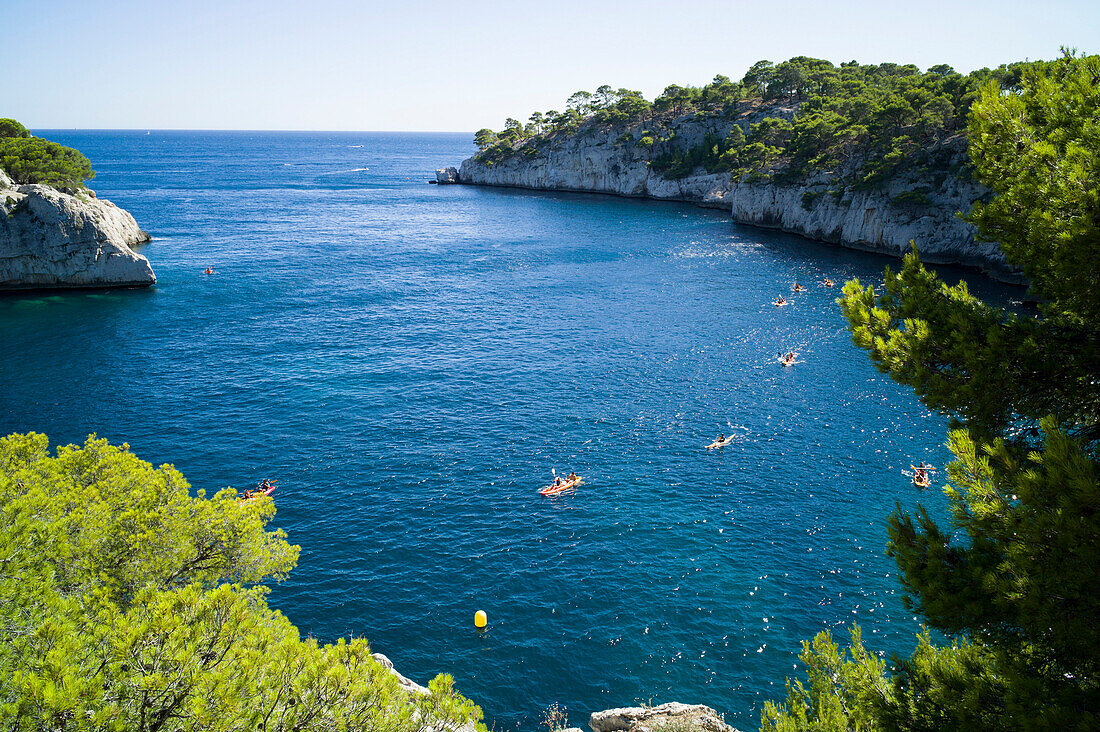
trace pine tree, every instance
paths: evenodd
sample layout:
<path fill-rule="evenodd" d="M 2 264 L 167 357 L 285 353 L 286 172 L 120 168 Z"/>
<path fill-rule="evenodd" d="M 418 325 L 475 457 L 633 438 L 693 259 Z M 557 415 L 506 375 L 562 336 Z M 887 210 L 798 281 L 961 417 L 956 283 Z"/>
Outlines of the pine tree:
<path fill-rule="evenodd" d="M 942 528 L 922 506 L 910 514 L 899 507 L 890 519 L 888 551 L 900 568 L 908 604 L 935 629 L 954 639 L 951 646 L 936 646 L 926 634 L 910 658 L 898 662 L 882 696 L 860 696 L 826 678 L 815 697 L 841 696 L 849 713 L 839 721 L 814 714 L 814 707 L 796 695 L 764 717 L 764 729 L 854 728 L 855 713 L 873 710 L 871 729 L 1096 729 L 1100 721 L 1100 300 L 1094 288 L 1100 269 L 1100 57 L 1076 57 L 1068 53 L 1056 62 L 1028 64 L 1010 90 L 988 83 L 969 113 L 970 150 L 977 176 L 995 192 L 990 202 L 976 205 L 970 217 L 982 238 L 1001 242 L 1009 262 L 1025 272 L 1038 305 L 1033 311 L 1011 312 L 988 305 L 970 294 L 965 284 L 946 286 L 911 253 L 898 273 L 887 272 L 880 290 L 849 281 L 840 302 L 857 345 L 868 350 L 878 369 L 914 389 L 924 404 L 953 418 L 948 444 L 956 459 L 947 468 L 951 526 Z M 829 660 L 828 644 L 817 644 L 817 665 Z"/>

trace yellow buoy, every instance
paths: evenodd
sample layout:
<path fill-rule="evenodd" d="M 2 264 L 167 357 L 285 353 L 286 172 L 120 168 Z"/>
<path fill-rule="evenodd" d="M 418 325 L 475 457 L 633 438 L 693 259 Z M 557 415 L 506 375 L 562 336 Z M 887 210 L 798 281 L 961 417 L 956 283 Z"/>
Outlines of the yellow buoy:
<path fill-rule="evenodd" d="M 474 626 L 480 629 L 486 627 L 487 621 L 487 616 L 485 612 L 481 610 L 477 610 L 474 615 Z"/>

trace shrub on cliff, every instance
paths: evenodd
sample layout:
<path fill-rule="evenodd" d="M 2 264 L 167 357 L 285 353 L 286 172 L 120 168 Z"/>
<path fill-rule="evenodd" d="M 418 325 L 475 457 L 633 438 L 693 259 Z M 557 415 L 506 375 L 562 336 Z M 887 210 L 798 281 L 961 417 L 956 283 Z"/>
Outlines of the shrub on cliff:
<path fill-rule="evenodd" d="M 30 730 L 288 730 L 325 732 L 341 729 L 412 732 L 450 728 L 480 717 L 480 709 L 453 691 L 451 677 L 439 676 L 430 685 L 430 694 L 410 699 L 393 676 L 371 658 L 366 641 L 356 639 L 324 645 L 305 639 L 286 618 L 266 605 L 264 578 L 282 579 L 299 556 L 280 530 L 266 530 L 275 510 L 271 499 L 242 503 L 232 489 L 192 498 L 186 480 L 169 465 L 154 468 L 121 448 L 90 437 L 83 447 L 63 446 L 51 457 L 45 436 L 27 433 L 0 440 L 0 728 Z"/>
<path fill-rule="evenodd" d="M 1100 273 L 1100 146 L 1096 145 L 1100 103 L 1100 56 L 1078 57 L 1067 54 L 1056 62 L 1025 67 L 1009 86 L 986 84 L 970 113 L 971 150 L 977 176 L 996 192 L 989 203 L 976 206 L 970 217 L 984 238 L 1002 241 L 1007 259 L 1024 270 L 1040 303 L 1037 314 L 1025 315 L 991 307 L 969 293 L 965 283 L 948 287 L 909 254 L 900 273 L 887 272 L 882 290 L 849 282 L 840 301 L 857 345 L 868 350 L 878 369 L 914 389 L 925 405 L 955 418 L 948 445 L 956 459 L 946 468 L 951 525 L 943 529 L 922 506 L 910 513 L 900 508 L 889 518 L 887 551 L 900 568 L 908 607 L 921 614 L 931 627 L 957 640 L 951 647 L 935 646 L 926 634 L 910 657 L 899 661 L 877 695 L 859 696 L 837 676 L 813 675 L 813 668 L 828 660 L 824 644 L 808 664 L 813 694 L 789 694 L 786 705 L 767 707 L 762 729 L 845 728 L 845 718 L 818 717 L 814 698 L 839 699 L 850 729 L 1096 729 L 1100 724 L 1100 433 L 1100 305 L 1092 287 Z"/>
<path fill-rule="evenodd" d="M 0 137 L 0 165 L 17 184 L 39 183 L 59 188 L 79 189 L 83 187 L 84 182 L 95 175 L 89 160 L 77 150 L 35 137 Z"/>

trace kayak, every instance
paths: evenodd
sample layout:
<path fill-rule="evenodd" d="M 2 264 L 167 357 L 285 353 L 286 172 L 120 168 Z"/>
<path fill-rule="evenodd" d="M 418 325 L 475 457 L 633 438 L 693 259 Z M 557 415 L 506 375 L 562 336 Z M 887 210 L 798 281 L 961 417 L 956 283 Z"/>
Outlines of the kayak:
<path fill-rule="evenodd" d="M 564 481 L 559 485 L 552 485 L 544 487 L 537 492 L 541 495 L 553 495 L 574 488 L 582 482 L 582 477 L 578 476 L 577 478 L 571 481 Z"/>
<path fill-rule="evenodd" d="M 730 436 L 724 441 L 720 441 L 716 440 L 710 444 L 704 446 L 709 449 L 720 447 L 730 444 L 734 440 L 734 436 Z"/>
<path fill-rule="evenodd" d="M 249 502 L 259 498 L 269 496 L 276 490 L 276 486 L 271 486 L 262 491 L 254 491 L 247 497 L 241 497 L 241 502 Z"/>
<path fill-rule="evenodd" d="M 929 477 L 922 478 L 914 478 L 913 483 L 917 486 L 922 488 L 926 488 L 931 485 L 931 481 Z"/>

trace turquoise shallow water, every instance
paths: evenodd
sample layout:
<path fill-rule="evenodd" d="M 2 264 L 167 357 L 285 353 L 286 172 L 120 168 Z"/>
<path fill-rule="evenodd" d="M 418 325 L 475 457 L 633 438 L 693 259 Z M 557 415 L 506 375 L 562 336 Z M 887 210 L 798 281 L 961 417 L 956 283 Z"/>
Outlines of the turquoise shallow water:
<path fill-rule="evenodd" d="M 469 134 L 38 131 L 88 154 L 97 170 L 96 192 L 129 210 L 156 239 L 144 249 L 160 280 L 154 290 L 22 294 L 0 297 L 0 432 L 37 430 L 60 442 L 81 441 L 90 432 L 130 445 L 146 461 L 174 463 L 196 488 L 247 487 L 263 476 L 279 479 L 277 522 L 303 550 L 299 568 L 270 598 L 305 632 L 327 641 L 346 633 L 366 636 L 406 674 L 421 681 L 448 671 L 498 729 L 534 729 L 544 708 L 559 701 L 581 725 L 592 710 L 644 701 L 710 703 L 743 729 L 755 727 L 764 698 L 779 698 L 802 639 L 859 621 L 870 646 L 885 652 L 909 649 L 919 624 L 903 610 L 893 566 L 883 554 L 884 520 L 896 501 L 944 507 L 938 492 L 920 494 L 899 472 L 920 459 L 943 465 L 946 421 L 923 410 L 910 391 L 883 378 L 851 343 L 824 277 L 875 280 L 888 260 L 735 225 L 722 213 L 682 205 L 602 197 L 426 185 L 432 170 L 471 153 Z M 578 493 L 548 500 L 535 494 L 554 468 L 587 477 Z M 702 448 L 720 429 L 738 438 L 719 452 Z M 782 369 L 775 356 L 793 347 L 804 363 Z M 1007 292 L 974 275 L 973 288 L 998 298 Z M 476 609 L 489 613 L 487 633 L 471 627 Z M 792 301 L 785 309 L 769 304 L 780 293 Z M 809 291 L 791 295 L 796 279 Z"/>

